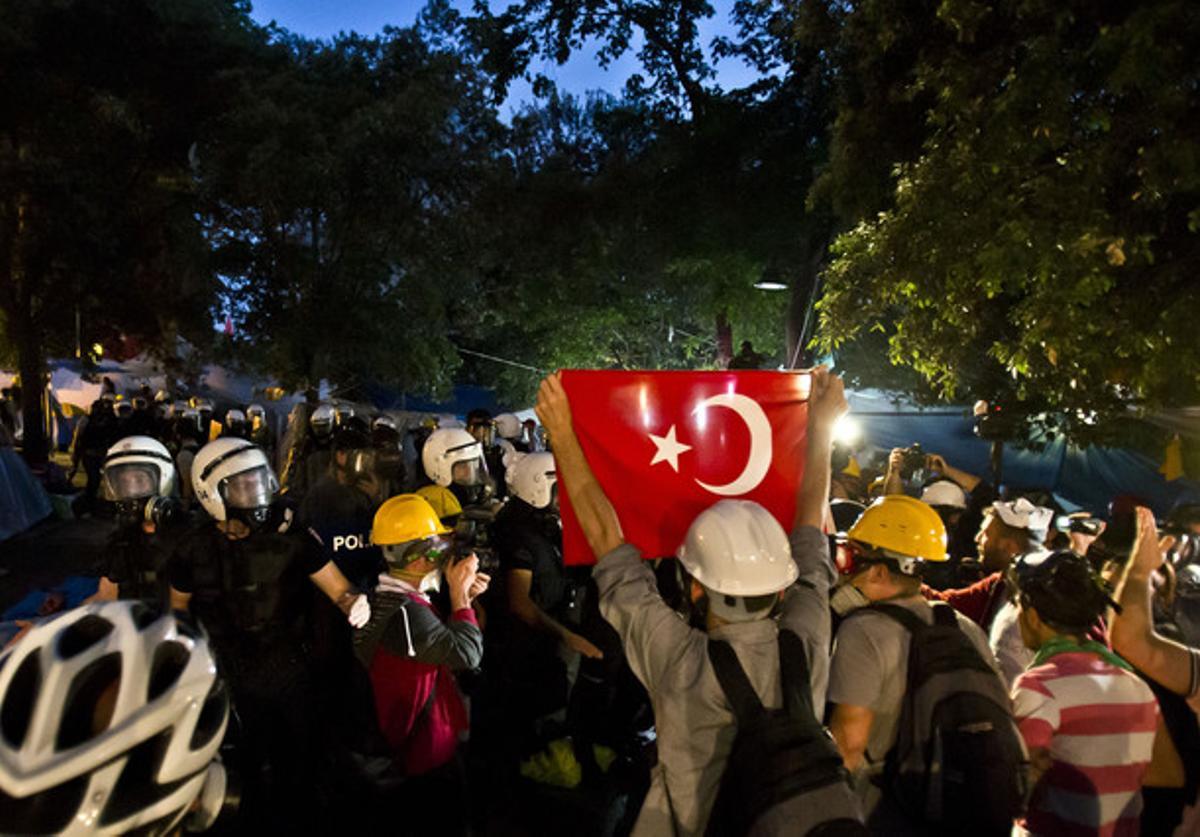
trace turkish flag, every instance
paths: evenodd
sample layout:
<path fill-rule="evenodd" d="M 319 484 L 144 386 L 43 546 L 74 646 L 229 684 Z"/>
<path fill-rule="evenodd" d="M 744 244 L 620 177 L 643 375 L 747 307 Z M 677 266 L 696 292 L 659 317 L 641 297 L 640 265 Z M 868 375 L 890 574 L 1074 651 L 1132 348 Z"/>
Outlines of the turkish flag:
<path fill-rule="evenodd" d="M 573 425 L 592 470 L 618 514 L 626 541 L 638 547 L 647 558 L 675 555 L 694 517 L 721 499 L 749 499 L 764 505 L 789 532 L 794 518 L 796 493 L 803 472 L 810 376 L 807 372 L 719 371 L 685 372 L 564 370 L 560 376 L 571 407 Z M 559 492 L 563 528 L 564 560 L 569 566 L 596 562 L 574 515 L 565 489 Z"/>

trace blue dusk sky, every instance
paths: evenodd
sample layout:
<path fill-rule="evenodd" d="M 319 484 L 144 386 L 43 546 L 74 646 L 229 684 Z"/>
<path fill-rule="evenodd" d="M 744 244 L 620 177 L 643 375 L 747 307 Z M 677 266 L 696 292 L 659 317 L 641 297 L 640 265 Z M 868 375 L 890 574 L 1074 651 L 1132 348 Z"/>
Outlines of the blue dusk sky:
<path fill-rule="evenodd" d="M 387 25 L 406 26 L 413 23 L 425 0 L 254 0 L 252 16 L 263 25 L 273 21 L 283 28 L 307 37 L 328 39 L 343 31 L 374 35 Z M 562 90 L 579 96 L 593 89 L 618 94 L 628 77 L 640 69 L 632 49 L 605 70 L 595 61 L 595 47 L 576 52 L 565 65 L 560 66 L 547 59 L 535 59 L 530 68 L 532 73 L 540 73 L 554 80 Z M 713 0 L 714 15 L 702 24 L 701 37 L 707 53 L 709 44 L 715 36 L 735 34 L 728 18 L 733 0 Z M 716 64 L 718 82 L 724 89 L 734 89 L 752 83 L 757 73 L 736 59 L 726 59 Z M 503 110 L 507 111 L 532 97 L 527 83 L 518 81 L 513 84 Z M 470 0 L 454 0 L 454 6 L 469 13 Z M 502 0 L 494 0 L 497 8 L 507 4 Z"/>

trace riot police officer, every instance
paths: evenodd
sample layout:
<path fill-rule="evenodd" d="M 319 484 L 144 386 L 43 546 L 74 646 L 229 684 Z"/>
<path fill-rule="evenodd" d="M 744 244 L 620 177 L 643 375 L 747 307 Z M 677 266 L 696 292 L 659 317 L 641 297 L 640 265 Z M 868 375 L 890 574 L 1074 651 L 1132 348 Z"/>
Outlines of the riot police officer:
<path fill-rule="evenodd" d="M 311 653 L 314 626 L 320 619 L 321 597 L 311 597 L 314 584 L 345 613 L 354 627 L 367 623 L 370 611 L 366 598 L 354 590 L 309 534 L 291 530 L 292 513 L 277 502 L 278 481 L 264 453 L 246 439 L 222 438 L 207 444 L 196 456 L 191 468 L 194 494 L 212 520 L 189 531 L 173 554 L 166 569 L 172 608 L 190 611 L 207 630 L 233 693 L 241 734 L 240 749 L 246 773 L 246 805 L 262 813 L 249 819 L 263 829 L 311 829 L 331 773 L 318 734 L 325 725 L 321 713 L 326 685 L 315 675 L 321 664 Z"/>
<path fill-rule="evenodd" d="M 333 434 L 333 457 L 330 471 L 310 488 L 299 508 L 299 522 L 318 537 L 324 553 L 359 590 L 373 589 L 379 574 L 383 571 L 382 555 L 370 539 L 372 521 L 376 510 L 385 498 L 382 493 L 383 484 L 376 469 L 377 453 L 361 419 L 352 419 L 336 428 Z"/>
<path fill-rule="evenodd" d="M 164 560 L 162 531 L 182 521 L 182 509 L 176 494 L 176 473 L 170 454 L 161 442 L 146 436 L 131 436 L 120 440 L 108 450 L 103 469 L 103 491 L 115 510 L 116 528 L 106 543 L 98 599 L 133 598 L 160 601 L 164 598 L 159 576 Z"/>

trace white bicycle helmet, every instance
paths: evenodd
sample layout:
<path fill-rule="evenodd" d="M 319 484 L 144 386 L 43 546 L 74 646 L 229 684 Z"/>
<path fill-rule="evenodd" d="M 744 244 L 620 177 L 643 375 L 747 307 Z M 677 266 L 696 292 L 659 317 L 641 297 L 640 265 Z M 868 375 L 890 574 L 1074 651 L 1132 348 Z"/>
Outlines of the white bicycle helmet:
<path fill-rule="evenodd" d="M 689 528 L 684 543 L 678 548 L 677 557 L 693 578 L 710 592 L 709 605 L 713 612 L 728 621 L 743 621 L 767 615 L 767 611 L 755 615 L 745 609 L 742 597 L 760 596 L 784 590 L 796 581 L 799 572 L 792 557 L 788 536 L 777 520 L 762 505 L 746 500 L 721 500 L 698 515 Z"/>
<path fill-rule="evenodd" d="M 529 454 L 516 454 L 506 466 L 505 478 L 512 494 L 537 509 L 544 509 L 551 504 L 557 477 L 554 457 L 552 453 L 541 452 Z"/>
<path fill-rule="evenodd" d="M 208 514 L 216 521 L 225 521 L 231 517 L 241 517 L 254 522 L 263 522 L 278 490 L 278 481 L 266 455 L 259 447 L 246 440 L 234 437 L 224 437 L 208 443 L 196 453 L 191 471 L 194 494 Z"/>
<path fill-rule="evenodd" d="M 0 832 L 74 835 L 171 834 L 199 801 L 189 828 L 205 828 L 215 820 L 226 791 L 226 773 L 217 757 L 229 717 L 229 698 L 205 636 L 199 631 L 140 602 L 114 601 L 83 606 L 35 626 L 0 657 Z"/>
<path fill-rule="evenodd" d="M 495 417 L 494 422 L 497 433 L 500 438 L 509 440 L 518 439 L 521 435 L 523 428 L 521 421 L 513 413 L 502 413 Z"/>
<path fill-rule="evenodd" d="M 154 438 L 143 436 L 129 436 L 120 440 L 108 450 L 103 467 L 103 475 L 106 491 L 110 499 L 117 501 L 141 499 L 153 496 L 170 496 L 176 493 L 176 473 L 173 461 L 166 447 Z"/>
<path fill-rule="evenodd" d="M 455 481 L 453 473 L 455 464 L 461 462 L 474 462 L 474 474 L 457 482 L 466 485 L 479 484 L 486 469 L 484 463 L 482 446 L 469 432 L 460 428 L 442 428 L 432 432 L 422 450 L 422 462 L 426 473 L 435 484 L 446 488 Z"/>

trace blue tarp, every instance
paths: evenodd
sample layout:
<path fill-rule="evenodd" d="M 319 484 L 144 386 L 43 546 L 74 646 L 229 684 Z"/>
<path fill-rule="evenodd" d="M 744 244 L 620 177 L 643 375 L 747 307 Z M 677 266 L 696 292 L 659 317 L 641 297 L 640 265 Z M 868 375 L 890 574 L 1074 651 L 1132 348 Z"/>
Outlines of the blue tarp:
<path fill-rule="evenodd" d="M 1160 517 L 1166 514 L 1179 498 L 1189 496 L 1200 498 L 1200 483 L 1183 478 L 1168 482 L 1159 472 L 1159 463 L 1142 454 L 1128 450 L 1093 447 L 1081 448 L 1070 446 L 1059 440 L 1039 451 L 1023 450 L 1009 444 L 1003 449 L 1003 484 L 1014 489 L 1048 489 L 1070 504 L 1102 514 L 1113 496 L 1130 493 L 1145 499 Z M 927 451 L 940 453 L 951 465 L 982 477 L 990 477 L 990 443 L 975 436 L 967 409 L 942 408 L 922 412 L 911 406 L 892 407 L 884 398 L 851 395 L 853 414 L 862 427 L 866 444 L 886 450 L 918 443 Z"/>
<path fill-rule="evenodd" d="M 36 480 L 24 461 L 12 448 L 0 447 L 0 542 L 5 540 L 31 527 L 52 513 L 51 501 L 42 485 Z"/>

